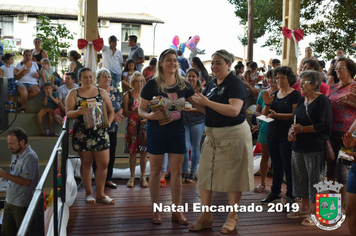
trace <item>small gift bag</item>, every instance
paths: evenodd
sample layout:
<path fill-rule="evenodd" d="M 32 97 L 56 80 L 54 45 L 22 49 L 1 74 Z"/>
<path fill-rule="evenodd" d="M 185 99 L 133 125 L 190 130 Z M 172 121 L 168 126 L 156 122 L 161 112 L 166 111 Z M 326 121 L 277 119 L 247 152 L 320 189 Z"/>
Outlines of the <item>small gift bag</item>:
<path fill-rule="evenodd" d="M 98 124 L 98 128 L 108 128 L 110 127 L 108 119 L 108 116 L 107 107 L 104 101 L 102 103 L 98 103 L 98 107 L 96 107 L 100 109 L 96 109 L 97 113 Z"/>
<path fill-rule="evenodd" d="M 173 121 L 173 120 L 168 109 L 164 100 L 162 96 L 158 96 L 154 98 L 149 102 L 149 106 L 154 112 L 159 111 L 163 111 L 165 116 L 164 117 L 163 119 L 159 120 L 159 124 L 162 125 L 160 126 L 168 124 Z"/>
<path fill-rule="evenodd" d="M 87 108 L 87 112 L 83 115 L 84 124 L 86 129 L 94 129 L 94 130 L 98 128 L 109 128 L 109 125 L 108 116 L 106 104 L 103 102 L 96 102 L 96 106 L 90 106 L 90 108 Z M 80 106 L 88 107 L 88 103 L 84 103 Z"/>

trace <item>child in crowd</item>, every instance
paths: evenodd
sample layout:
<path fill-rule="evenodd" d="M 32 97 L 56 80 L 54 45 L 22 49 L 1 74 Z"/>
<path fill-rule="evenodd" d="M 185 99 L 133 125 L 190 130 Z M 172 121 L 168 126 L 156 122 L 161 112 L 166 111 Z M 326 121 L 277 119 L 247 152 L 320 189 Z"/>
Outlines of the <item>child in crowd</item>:
<path fill-rule="evenodd" d="M 134 72 L 138 72 L 136 68 L 136 64 L 135 64 L 134 60 L 130 59 L 131 60 L 128 60 L 124 68 L 122 76 L 123 77 L 122 82 L 122 86 L 124 91 L 128 91 L 130 88 L 130 82 L 131 76 L 132 76 Z"/>
<path fill-rule="evenodd" d="M 49 132 L 49 136 L 54 136 L 53 129 L 54 119 L 53 112 L 56 107 L 57 109 L 57 106 L 60 101 L 56 92 L 53 92 L 53 86 L 51 82 L 46 82 L 43 87 L 43 89 L 45 93 L 42 100 L 43 102 L 43 106 L 42 108 L 37 115 L 37 120 L 40 127 L 41 132 L 41 136 L 48 136 L 45 132 L 42 124 L 42 120 L 45 115 L 48 114 L 50 122 Z"/>
<path fill-rule="evenodd" d="M 16 85 L 14 77 L 14 68 L 15 68 L 13 64 L 14 62 L 14 54 L 8 53 L 7 53 L 1 57 L 1 62 L 2 60 L 5 64 L 0 67 L 0 77 L 4 77 L 8 78 L 8 89 L 7 87 L 9 101 L 12 102 L 13 102 L 13 94 L 14 96 L 17 92 Z M 11 110 L 13 107 L 12 103 L 10 106 Z"/>
<path fill-rule="evenodd" d="M 44 91 L 44 87 L 43 87 L 46 82 L 50 82 L 53 86 L 53 90 L 56 91 L 58 88 L 58 86 L 54 85 L 54 79 L 53 74 L 54 72 L 52 68 L 51 67 L 49 59 L 45 58 L 41 59 L 41 61 L 42 69 L 41 67 L 40 75 L 41 75 L 39 80 L 40 88 L 43 92 Z"/>

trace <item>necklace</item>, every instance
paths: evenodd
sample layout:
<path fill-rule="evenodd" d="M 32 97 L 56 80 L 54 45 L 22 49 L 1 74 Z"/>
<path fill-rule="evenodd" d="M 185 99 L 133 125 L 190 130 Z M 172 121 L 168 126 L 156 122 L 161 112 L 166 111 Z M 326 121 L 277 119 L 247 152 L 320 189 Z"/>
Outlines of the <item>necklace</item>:
<path fill-rule="evenodd" d="M 178 80 L 176 80 L 176 82 L 174 84 L 169 86 L 165 85 L 164 88 L 167 89 L 171 89 L 177 86 L 178 82 Z"/>
<path fill-rule="evenodd" d="M 279 91 L 277 94 L 277 97 L 281 99 L 285 97 L 292 92 L 292 90 L 294 89 L 290 88 L 288 90 L 284 92 L 280 90 Z"/>

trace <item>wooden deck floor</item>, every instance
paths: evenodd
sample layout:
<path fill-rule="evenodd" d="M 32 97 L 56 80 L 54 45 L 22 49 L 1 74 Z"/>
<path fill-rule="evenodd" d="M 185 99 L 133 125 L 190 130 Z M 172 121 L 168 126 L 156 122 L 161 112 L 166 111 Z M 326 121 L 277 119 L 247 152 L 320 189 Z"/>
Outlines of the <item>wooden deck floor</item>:
<path fill-rule="evenodd" d="M 111 206 L 97 203 L 92 205 L 85 203 L 84 198 L 85 192 L 83 188 L 79 189 L 77 198 L 70 210 L 70 219 L 68 225 L 67 232 L 69 236 L 82 235 L 162 235 L 221 235 L 219 232 L 227 216 L 227 213 L 213 213 L 214 219 L 213 228 L 204 230 L 197 232 L 189 232 L 188 227 L 171 222 L 171 213 L 161 213 L 162 221 L 162 225 L 154 225 L 150 223 L 151 211 L 149 190 L 140 187 L 137 180 L 134 188 L 130 189 L 126 187 L 127 180 L 114 180 L 118 185 L 118 189 L 105 189 L 107 195 L 111 196 L 115 200 L 116 204 Z M 286 235 L 336 235 L 334 236 L 349 235 L 346 220 L 339 229 L 332 231 L 325 231 L 315 227 L 308 227 L 300 225 L 302 219 L 288 219 L 285 213 L 273 213 L 267 212 L 268 207 L 264 206 L 263 212 L 259 213 L 239 213 L 239 221 L 235 235 L 253 235 L 275 236 Z M 200 201 L 199 192 L 195 184 L 183 184 L 182 202 L 189 202 L 189 212 L 184 214 L 192 224 L 200 214 L 196 212 L 192 212 L 192 204 Z M 266 192 L 258 193 L 248 192 L 244 192 L 242 198 L 241 205 L 249 205 L 253 203 L 260 206 L 260 200 L 265 197 Z M 160 199 L 163 204 L 170 204 L 171 200 L 169 180 L 166 187 L 160 189 Z M 212 204 L 219 205 L 228 205 L 227 193 L 214 193 Z M 267 178 L 267 188 L 270 189 L 271 179 Z M 259 177 L 255 177 L 255 182 L 259 184 Z"/>

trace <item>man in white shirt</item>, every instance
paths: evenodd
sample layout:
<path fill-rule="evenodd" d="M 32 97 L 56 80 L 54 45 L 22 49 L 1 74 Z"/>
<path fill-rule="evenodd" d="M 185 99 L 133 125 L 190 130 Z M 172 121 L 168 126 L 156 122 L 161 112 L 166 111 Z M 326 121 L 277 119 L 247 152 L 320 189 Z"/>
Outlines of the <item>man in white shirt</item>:
<path fill-rule="evenodd" d="M 121 79 L 123 61 L 123 57 L 121 51 L 116 48 L 118 39 L 115 37 L 117 36 L 111 35 L 108 40 L 109 42 L 109 47 L 104 45 L 102 49 L 101 48 L 103 59 L 102 64 L 102 68 L 104 68 L 108 69 L 111 73 L 112 79 L 112 86 L 116 87 L 117 88 L 119 83 Z"/>

